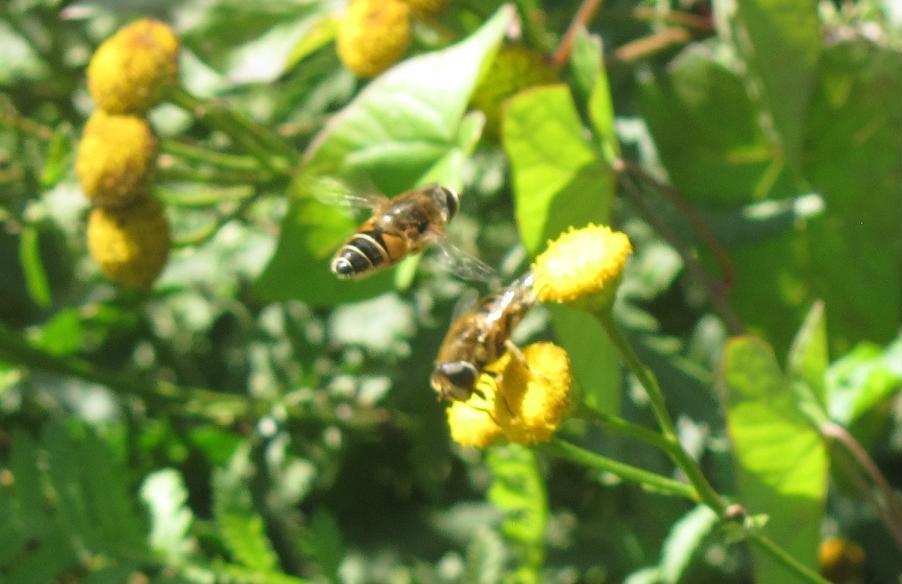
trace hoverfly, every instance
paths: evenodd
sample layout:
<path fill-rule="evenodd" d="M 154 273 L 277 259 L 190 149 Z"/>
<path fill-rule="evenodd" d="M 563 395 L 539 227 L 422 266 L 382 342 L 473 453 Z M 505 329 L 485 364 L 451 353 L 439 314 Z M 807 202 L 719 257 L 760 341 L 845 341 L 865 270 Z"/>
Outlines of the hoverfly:
<path fill-rule="evenodd" d="M 510 339 L 512 332 L 536 301 L 532 288 L 533 274 L 528 272 L 508 286 L 480 300 L 476 306 L 453 321 L 440 348 L 430 380 L 431 386 L 438 394 L 440 399 L 467 400 L 475 391 L 478 378 L 486 366 L 504 354 L 506 350 L 513 348 Z"/>
<path fill-rule="evenodd" d="M 460 197 L 455 190 L 436 184 L 431 184 L 404 192 L 392 198 L 374 194 L 356 194 L 347 189 L 342 192 L 331 191 L 331 202 L 371 209 L 371 215 L 340 247 L 332 259 L 331 270 L 337 277 L 344 279 L 357 279 L 367 277 L 395 265 L 410 254 L 418 253 L 428 245 L 434 245 L 443 252 L 444 260 L 450 270 L 465 278 L 488 281 L 494 272 L 490 267 L 456 247 L 446 238 L 445 231 L 448 223 L 458 212 Z"/>

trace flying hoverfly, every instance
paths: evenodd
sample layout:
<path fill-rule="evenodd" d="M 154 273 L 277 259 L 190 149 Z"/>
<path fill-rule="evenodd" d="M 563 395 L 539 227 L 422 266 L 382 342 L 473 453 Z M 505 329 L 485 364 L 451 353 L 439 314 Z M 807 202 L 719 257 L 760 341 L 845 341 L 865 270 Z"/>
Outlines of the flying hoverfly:
<path fill-rule="evenodd" d="M 531 272 L 527 272 L 508 286 L 482 299 L 471 309 L 453 321 L 438 352 L 430 382 L 440 399 L 466 400 L 476 391 L 477 380 L 486 366 L 504 354 L 511 346 L 510 335 L 536 301 L 532 288 L 534 278 Z"/>
<path fill-rule="evenodd" d="M 370 193 L 358 194 L 347 188 L 337 190 L 333 188 L 320 200 L 371 210 L 371 215 L 340 247 L 332 259 L 331 270 L 338 277 L 344 279 L 364 278 L 395 265 L 409 255 L 421 252 L 428 244 L 437 247 L 443 254 L 443 261 L 450 270 L 467 279 L 488 281 L 494 273 L 491 267 L 453 245 L 446 237 L 446 226 L 459 210 L 460 196 L 455 190 L 435 183 L 404 192 L 392 198 Z"/>

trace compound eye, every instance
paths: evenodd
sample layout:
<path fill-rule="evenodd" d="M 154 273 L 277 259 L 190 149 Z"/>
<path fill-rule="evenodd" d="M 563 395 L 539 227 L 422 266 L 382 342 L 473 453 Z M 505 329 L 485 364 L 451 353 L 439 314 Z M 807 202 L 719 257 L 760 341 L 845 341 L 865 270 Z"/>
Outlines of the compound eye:
<path fill-rule="evenodd" d="M 449 221 L 457 214 L 459 207 L 459 194 L 454 190 L 443 186 L 439 186 L 444 196 L 446 205 L 448 212 L 448 219 Z"/>
<path fill-rule="evenodd" d="M 444 377 L 456 388 L 470 390 L 475 386 L 478 376 L 478 372 L 472 364 L 461 361 L 443 363 L 438 367 Z"/>

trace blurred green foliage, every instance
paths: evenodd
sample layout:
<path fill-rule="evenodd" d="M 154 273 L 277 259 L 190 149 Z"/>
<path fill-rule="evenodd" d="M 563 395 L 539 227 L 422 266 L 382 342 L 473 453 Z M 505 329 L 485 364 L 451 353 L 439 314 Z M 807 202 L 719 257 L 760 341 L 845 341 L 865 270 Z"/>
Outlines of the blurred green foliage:
<path fill-rule="evenodd" d="M 450 239 L 512 279 L 563 229 L 592 222 L 611 223 L 629 234 L 635 249 L 614 313 L 659 379 L 684 445 L 720 493 L 743 505 L 747 521 L 813 569 L 822 537 L 839 534 L 863 545 L 867 560 L 859 582 L 893 582 L 902 570 L 902 464 L 900 312 L 902 308 L 902 13 L 892 0 L 608 0 L 574 36 L 570 56 L 558 52 L 581 1 L 454 1 L 433 21 L 417 21 L 408 59 L 368 83 L 344 70 L 332 43 L 342 0 L 218 1 L 11 0 L 0 5 L 0 408 L 0 583 L 229 582 L 457 583 L 532 582 L 727 583 L 796 581 L 756 548 L 749 553 L 711 509 L 624 483 L 617 477 L 511 444 L 480 453 L 453 446 L 428 381 L 437 348 L 460 300 L 487 289 L 449 274 L 432 251 L 364 282 L 337 281 L 328 270 L 329 257 L 360 220 L 318 200 L 312 186 L 320 176 L 363 177 L 388 196 L 433 180 L 463 191 L 461 214 L 450 224 Z M 87 209 L 72 168 L 79 130 L 92 109 L 83 74 L 94 48 L 121 25 L 144 15 L 168 21 L 182 38 L 181 77 L 185 90 L 274 133 L 269 145 L 292 169 L 261 166 L 227 133 L 169 102 L 149 114 L 163 147 L 155 184 L 179 243 L 158 283 L 147 293 L 124 293 L 103 280 L 84 246 Z M 552 338 L 570 351 L 581 400 L 649 427 L 655 421 L 633 377 L 623 373 L 601 326 L 572 307 L 536 307 L 514 335 L 516 343 Z M 467 104 L 500 45 L 520 33 L 527 46 L 560 56 L 561 83 L 524 91 L 506 103 L 500 142 L 482 135 L 483 116 Z M 666 455 L 574 419 L 560 433 L 591 450 L 682 481 Z"/>

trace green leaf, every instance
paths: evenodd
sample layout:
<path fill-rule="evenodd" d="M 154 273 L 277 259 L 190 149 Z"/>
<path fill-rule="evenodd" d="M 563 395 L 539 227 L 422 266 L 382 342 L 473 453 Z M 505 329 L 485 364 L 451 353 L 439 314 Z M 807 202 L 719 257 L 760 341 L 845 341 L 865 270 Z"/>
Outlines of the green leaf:
<path fill-rule="evenodd" d="M 765 111 L 769 112 L 782 152 L 782 158 L 797 174 L 801 169 L 801 154 L 806 110 L 817 73 L 817 65 L 821 42 L 820 24 L 817 13 L 817 3 L 812 0 L 743 0 L 736 2 L 722 0 L 721 9 L 730 13 L 729 23 L 734 28 L 733 39 L 750 72 L 754 91 L 760 95 Z M 731 12 L 728 3 L 736 9 Z"/>
<path fill-rule="evenodd" d="M 48 308 L 52 303 L 50 288 L 41 257 L 39 231 L 35 226 L 27 225 L 23 227 L 20 239 L 19 257 L 29 295 L 36 305 L 42 308 Z"/>
<path fill-rule="evenodd" d="M 902 222 L 902 200 L 899 196 L 899 176 L 902 172 L 902 162 L 898 155 L 902 148 L 902 57 L 898 51 L 857 39 L 834 44 L 825 49 L 821 62 L 821 79 L 809 109 L 805 159 L 807 175 L 813 187 L 824 196 L 827 212 L 823 217 L 811 222 L 803 249 L 810 262 L 805 272 L 811 274 L 816 296 L 825 302 L 830 343 L 833 354 L 843 354 L 859 341 L 888 342 L 896 336 L 902 314 L 902 269 L 902 246 L 887 243 L 899 241 L 899 226 Z"/>
<path fill-rule="evenodd" d="M 152 473 L 143 482 L 140 493 L 142 499 L 149 511 L 151 522 L 151 530 L 149 536 L 149 542 L 152 549 L 163 556 L 171 564 L 185 559 L 194 551 L 195 543 L 190 536 L 193 513 L 187 505 L 188 492 L 181 475 L 175 469 L 164 469 Z"/>
<path fill-rule="evenodd" d="M 308 56 L 334 40 L 337 30 L 337 19 L 332 13 L 319 18 L 294 46 L 287 57 L 285 65 L 285 71 L 290 70 Z"/>
<path fill-rule="evenodd" d="M 583 226 L 590 222 L 604 223 L 608 221 L 614 186 L 614 176 L 609 166 L 605 165 L 590 141 L 584 137 L 584 128 L 567 87 L 561 84 L 524 91 L 510 100 L 504 114 L 503 133 L 504 147 L 511 161 L 517 222 L 523 242 L 531 256 L 537 254 L 549 239 L 555 237 L 571 226 Z"/>
<path fill-rule="evenodd" d="M 802 383 L 806 386 L 820 409 L 826 408 L 826 398 L 825 377 L 829 363 L 829 358 L 827 342 L 827 333 L 823 303 L 819 302 L 813 305 L 795 339 L 790 350 L 788 361 L 788 370 L 791 379 Z"/>
<path fill-rule="evenodd" d="M 505 547 L 499 535 L 490 529 L 484 528 L 478 530 L 467 548 L 466 565 L 463 582 L 478 584 L 495 584 L 501 581 L 504 566 L 506 559 Z"/>
<path fill-rule="evenodd" d="M 899 390 L 902 385 L 902 371 L 894 370 L 888 356 L 880 346 L 869 343 L 860 343 L 850 352 L 831 365 L 826 376 L 826 382 L 830 417 L 846 427 L 856 421 Z"/>
<path fill-rule="evenodd" d="M 266 532 L 263 518 L 254 507 L 249 487 L 249 476 L 252 471 L 250 464 L 248 447 L 244 446 L 234 454 L 227 468 L 215 470 L 213 477 L 213 512 L 223 543 L 236 561 L 253 570 L 266 573 L 275 573 L 279 570 L 278 559 Z"/>
<path fill-rule="evenodd" d="M 392 274 L 381 274 L 363 281 L 339 281 L 328 270 L 329 259 L 343 239 L 353 232 L 356 223 L 337 209 L 326 205 L 313 198 L 306 187 L 309 180 L 322 175 L 366 175 L 382 192 L 392 195 L 428 180 L 460 184 L 461 178 L 458 169 L 473 147 L 474 120 L 464 121 L 466 107 L 476 83 L 497 49 L 513 15 L 512 7 L 504 6 L 481 28 L 465 40 L 446 49 L 405 61 L 372 81 L 317 137 L 305 155 L 304 168 L 293 184 L 290 208 L 283 221 L 281 238 L 275 253 L 255 285 L 258 293 L 268 299 L 298 298 L 316 305 L 327 306 L 363 299 L 385 291 L 392 286 Z"/>
<path fill-rule="evenodd" d="M 817 551 L 827 485 L 827 455 L 825 446 L 819 434 L 800 410 L 790 383 L 781 372 L 770 346 L 754 337 L 738 337 L 730 340 L 726 346 L 722 366 L 721 386 L 727 406 L 728 427 L 735 454 L 739 500 L 751 514 L 766 513 L 770 518 L 761 530 L 792 556 L 812 569 L 817 569 Z M 753 550 L 757 581 L 787 583 L 800 581 L 768 556 Z"/>
<path fill-rule="evenodd" d="M 573 85 L 583 103 L 587 100 L 592 93 L 603 67 L 601 38 L 597 35 L 591 34 L 582 26 L 574 38 L 569 64 Z"/>
<path fill-rule="evenodd" d="M 664 584 L 677 584 L 681 579 L 694 555 L 699 548 L 704 539 L 718 522 L 718 517 L 710 508 L 700 505 L 678 520 L 673 526 L 663 546 L 662 557 L 659 568 L 659 573 Z"/>
<path fill-rule="evenodd" d="M 487 497 L 503 514 L 501 529 L 503 536 L 513 547 L 517 556 L 517 566 L 512 577 L 515 582 L 539 582 L 541 569 L 544 562 L 544 534 L 547 522 L 548 506 L 544 483 L 538 467 L 538 461 L 533 451 L 518 445 L 510 445 L 491 449 L 488 455 L 488 465 L 492 472 L 493 478 Z"/>

